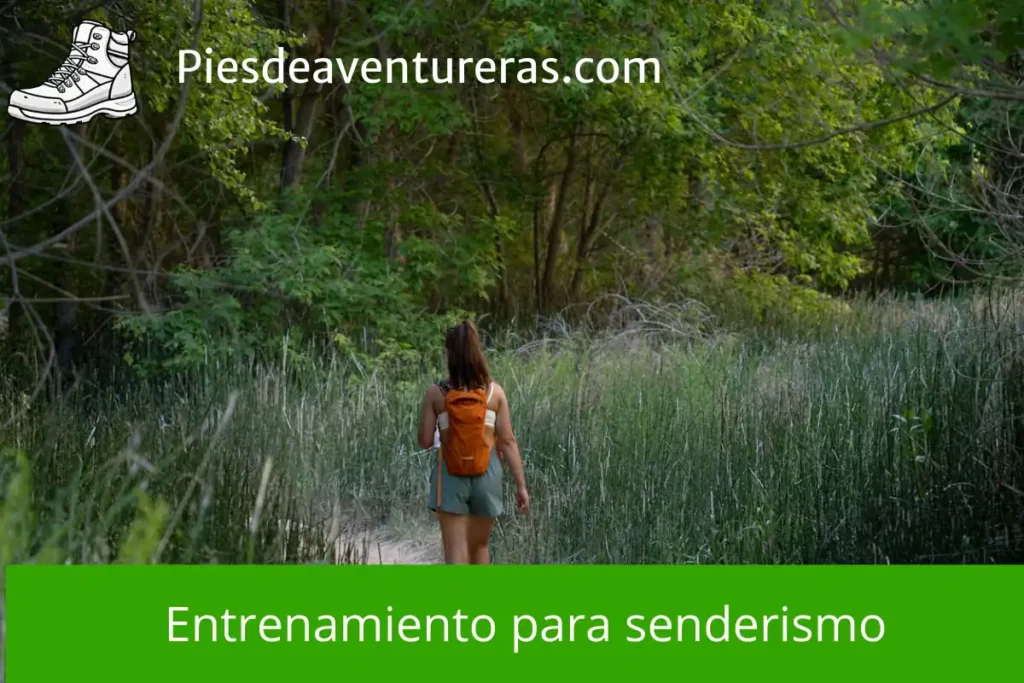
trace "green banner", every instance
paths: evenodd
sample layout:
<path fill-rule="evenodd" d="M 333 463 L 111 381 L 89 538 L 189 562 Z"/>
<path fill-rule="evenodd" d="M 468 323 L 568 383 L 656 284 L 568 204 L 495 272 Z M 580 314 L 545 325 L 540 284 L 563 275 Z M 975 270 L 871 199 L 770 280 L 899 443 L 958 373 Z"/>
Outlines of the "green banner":
<path fill-rule="evenodd" d="M 105 681 L 275 681 L 342 680 L 350 676 L 406 680 L 560 680 L 572 676 L 662 676 L 672 679 L 697 675 L 779 677 L 791 680 L 973 680 L 996 674 L 1015 675 L 1024 632 L 1024 566 L 446 566 L 13 566 L 7 576 L 8 679 L 11 683 L 78 680 L 96 675 Z"/>

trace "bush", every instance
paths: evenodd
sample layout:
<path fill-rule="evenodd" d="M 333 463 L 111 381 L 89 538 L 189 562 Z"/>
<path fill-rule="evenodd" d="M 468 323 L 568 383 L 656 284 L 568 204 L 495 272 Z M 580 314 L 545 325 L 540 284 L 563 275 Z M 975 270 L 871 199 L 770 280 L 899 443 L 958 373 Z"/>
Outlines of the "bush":
<path fill-rule="evenodd" d="M 330 345 L 361 363 L 407 361 L 426 349 L 436 348 L 444 328 L 471 313 L 437 303 L 447 292 L 482 293 L 488 283 L 487 254 L 478 254 L 472 243 L 458 242 L 454 253 L 446 253 L 439 242 L 408 235 L 395 258 L 387 257 L 384 226 L 372 222 L 362 226 L 352 215 L 336 209 L 318 216 L 316 224 L 295 211 L 262 215 L 251 225 L 228 233 L 230 257 L 224 265 L 209 270 L 179 269 L 171 284 L 177 294 L 170 307 L 159 314 L 131 314 L 120 319 L 119 327 L 134 349 L 125 358 L 151 372 L 158 368 L 180 370 L 256 355 L 265 360 L 286 355 L 291 363 L 310 362 L 306 350 Z M 414 214 L 422 226 L 442 220 L 420 207 Z M 478 255 L 484 264 L 473 262 Z"/>

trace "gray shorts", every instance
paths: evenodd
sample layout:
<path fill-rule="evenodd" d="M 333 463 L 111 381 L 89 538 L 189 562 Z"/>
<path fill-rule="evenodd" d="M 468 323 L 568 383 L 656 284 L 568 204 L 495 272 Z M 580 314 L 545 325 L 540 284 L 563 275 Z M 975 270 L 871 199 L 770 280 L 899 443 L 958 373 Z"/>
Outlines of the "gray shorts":
<path fill-rule="evenodd" d="M 496 451 L 492 450 L 490 463 L 487 471 L 483 475 L 468 477 L 454 476 L 449 474 L 443 459 L 435 456 L 431 469 L 430 488 L 428 495 L 428 506 L 430 510 L 462 515 L 471 515 L 485 517 L 496 517 L 503 514 L 502 484 L 503 478 L 502 466 Z M 437 484 L 440 474 L 440 490 Z"/>

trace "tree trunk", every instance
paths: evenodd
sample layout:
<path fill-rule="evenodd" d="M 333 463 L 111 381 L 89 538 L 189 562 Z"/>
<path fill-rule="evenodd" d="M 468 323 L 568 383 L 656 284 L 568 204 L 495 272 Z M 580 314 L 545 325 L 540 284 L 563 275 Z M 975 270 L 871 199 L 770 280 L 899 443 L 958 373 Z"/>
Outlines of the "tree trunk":
<path fill-rule="evenodd" d="M 387 203 L 387 219 L 385 231 L 385 256 L 389 259 L 393 259 L 397 258 L 402 239 L 402 229 L 400 221 L 400 206 L 393 177 L 389 181 L 389 187 Z"/>
<path fill-rule="evenodd" d="M 141 237 L 132 256 L 133 262 L 138 265 L 146 262 L 145 258 L 152 238 L 159 235 L 162 223 L 163 191 L 163 186 L 161 182 L 162 172 L 162 162 L 153 166 L 151 179 L 143 208 Z M 162 123 L 155 126 L 157 134 L 151 148 L 150 158 L 151 162 L 155 159 L 159 147 L 162 142 L 162 137 L 165 127 Z"/>
<path fill-rule="evenodd" d="M 519 174 L 525 174 L 528 168 L 524 122 L 518 110 L 517 104 L 511 90 L 506 88 L 507 98 L 509 123 L 514 142 L 514 155 L 516 170 Z"/>
<path fill-rule="evenodd" d="M 129 254 L 131 266 L 138 270 L 155 270 L 160 266 L 161 234 L 164 224 L 166 200 L 163 181 L 167 171 L 163 161 L 153 166 L 150 180 L 147 184 L 147 191 L 142 210 L 138 239 L 136 245 L 130 248 Z M 148 287 L 153 283 L 151 276 L 144 277 L 138 273 L 126 273 L 120 285 L 138 296 L 142 292 L 146 292 Z M 168 132 L 169 122 L 161 117 L 154 125 L 154 137 L 150 151 L 150 163 L 155 160 L 159 148 Z M 152 289 L 145 296 L 153 294 Z M 125 230 L 119 222 L 120 229 Z M 182 245 L 187 249 L 188 244 Z"/>
<path fill-rule="evenodd" d="M 284 89 L 281 100 L 282 104 L 282 128 L 289 133 L 294 131 L 293 108 L 293 89 L 291 83 Z M 291 32 L 291 17 L 289 0 L 279 0 L 278 4 L 279 16 L 283 31 Z M 286 52 L 283 69 L 287 75 L 291 59 L 287 51 L 288 45 L 280 45 Z M 287 163 L 288 152 L 289 148 L 286 142 L 282 160 L 282 171 Z"/>
<path fill-rule="evenodd" d="M 306 154 L 302 139 L 308 144 L 316 118 L 322 86 L 318 84 L 312 83 L 307 85 L 299 101 L 299 109 L 296 116 L 296 124 L 292 132 L 292 137 L 286 142 L 282 173 L 282 188 L 288 188 L 294 186 L 300 178 Z"/>
<path fill-rule="evenodd" d="M 78 349 L 78 303 L 71 295 L 75 294 L 77 287 L 66 266 L 57 269 L 55 284 L 65 298 L 55 304 L 55 326 L 53 334 L 53 340 L 56 363 L 56 377 L 59 389 L 63 391 L 70 389 L 73 385 L 75 378 Z M 75 151 L 67 149 L 68 167 L 74 169 L 75 180 L 69 185 L 75 187 L 80 184 L 82 171 L 74 161 L 74 155 L 82 159 L 82 144 L 77 141 L 86 135 L 85 125 L 77 125 L 71 128 L 76 137 L 67 137 L 68 145 L 74 144 L 78 146 Z M 60 199 L 53 215 L 52 232 L 57 234 L 72 222 L 71 213 L 73 195 L 68 194 Z M 75 237 L 73 234 L 67 241 L 67 253 L 74 253 Z"/>
<path fill-rule="evenodd" d="M 483 181 L 482 186 L 488 205 L 488 212 L 494 231 L 494 240 L 497 268 L 497 292 L 495 306 L 495 312 L 500 319 L 507 313 L 508 301 L 506 274 L 502 236 L 497 225 L 497 220 L 499 216 L 499 208 L 492 188 L 489 182 Z"/>
<path fill-rule="evenodd" d="M 562 224 L 569 191 L 572 182 L 575 169 L 577 152 L 577 137 L 574 133 L 570 139 L 567 152 L 566 165 L 561 177 L 553 204 L 552 210 L 547 232 L 547 250 L 541 286 L 541 308 L 544 312 L 551 306 L 554 295 L 555 273 L 562 242 Z"/>
<path fill-rule="evenodd" d="M 24 160 L 24 146 L 25 122 L 12 118 L 7 137 L 8 171 L 10 176 L 8 188 L 8 220 L 15 220 L 23 210 L 25 193 L 24 180 L 25 165 Z"/>
<path fill-rule="evenodd" d="M 536 199 L 533 203 L 532 219 L 533 245 L 533 271 L 535 314 L 539 317 L 542 309 L 542 305 L 540 283 L 540 269 L 539 228 L 540 216 L 539 203 Z"/>
<path fill-rule="evenodd" d="M 594 185 L 593 165 L 592 153 L 587 153 L 586 170 L 584 185 L 584 194 L 582 204 L 580 209 L 579 234 L 577 242 L 577 265 L 570 286 L 569 302 L 577 302 L 578 294 L 582 280 L 582 270 L 581 266 L 583 257 L 582 250 L 587 228 Z"/>
<path fill-rule="evenodd" d="M 581 225 L 581 232 L 577 245 L 577 262 L 570 289 L 572 300 L 578 302 L 582 289 L 582 284 L 584 273 L 584 266 L 600 232 L 600 225 L 603 212 L 604 204 L 614 180 L 614 175 L 604 185 L 597 196 L 592 210 L 586 223 Z"/>
<path fill-rule="evenodd" d="M 12 118 L 7 136 L 7 147 L 9 176 L 7 214 L 8 225 L 0 228 L 10 235 L 17 219 L 24 210 L 26 193 L 25 180 L 24 145 L 25 123 L 20 120 Z M 22 313 L 21 305 L 17 302 L 13 302 L 9 307 L 7 313 L 7 328 L 12 334 Z"/>
<path fill-rule="evenodd" d="M 478 169 L 477 173 L 479 185 L 487 203 L 488 214 L 494 231 L 493 235 L 497 269 L 497 291 L 493 311 L 499 319 L 504 318 L 508 311 L 508 299 L 505 262 L 502 236 L 498 227 L 499 207 L 492 184 L 488 178 L 485 162 L 485 155 L 481 142 L 483 135 L 479 127 L 480 116 L 478 99 L 475 90 L 470 91 L 473 113 L 473 119 L 477 126 L 470 144 L 473 151 Z M 525 171 L 525 157 L 520 168 Z M 453 155 L 453 165 L 455 160 Z"/>
<path fill-rule="evenodd" d="M 307 144 L 312 135 L 318 112 L 324 85 L 310 79 L 299 98 L 298 111 L 294 113 L 293 126 L 290 130 L 292 137 L 286 142 L 282 165 L 281 184 L 283 190 L 295 185 L 300 178 L 306 155 L 306 149 L 300 139 L 305 140 Z M 328 0 L 326 19 L 318 38 L 305 57 L 311 64 L 318 58 L 331 56 L 339 32 L 342 8 L 345 3 L 341 0 Z M 289 93 L 284 102 L 286 108 L 285 119 L 286 125 L 291 118 L 292 98 L 290 92 L 295 85 L 290 83 L 287 88 Z"/>
<path fill-rule="evenodd" d="M 111 207 L 111 215 L 127 241 L 131 244 L 134 236 L 132 231 L 128 227 L 128 207 L 129 203 L 126 199 L 122 199 Z M 127 184 L 129 179 L 127 169 L 113 161 L 110 166 L 109 183 L 111 196 L 117 196 Z M 100 270 L 97 274 L 101 279 L 100 292 L 105 296 L 111 296 L 117 294 L 115 289 L 119 284 L 119 277 L 113 273 L 105 270 Z M 111 260 L 107 250 L 108 242 L 104 231 L 98 231 L 93 260 L 98 264 L 110 264 Z M 118 144 L 119 136 L 116 132 L 111 140 L 112 152 L 126 157 Z M 117 240 L 108 240 L 114 244 Z"/>

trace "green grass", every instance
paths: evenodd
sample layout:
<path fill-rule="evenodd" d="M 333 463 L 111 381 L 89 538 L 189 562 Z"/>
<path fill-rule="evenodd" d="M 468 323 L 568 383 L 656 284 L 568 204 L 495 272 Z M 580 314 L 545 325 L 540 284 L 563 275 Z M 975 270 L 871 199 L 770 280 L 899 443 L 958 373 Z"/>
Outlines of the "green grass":
<path fill-rule="evenodd" d="M 847 318 L 803 334 L 720 335 L 705 338 L 568 335 L 492 353 L 492 369 L 508 393 L 534 504 L 529 518 L 504 517 L 495 530 L 494 561 L 525 563 L 819 563 L 1018 562 L 1024 560 L 1024 316 L 1013 298 L 995 316 L 979 302 L 861 305 Z M 0 466 L 0 491 L 7 491 L 7 525 L 18 513 L 23 540 L 7 549 L 8 561 L 28 561 L 43 549 L 60 562 L 110 562 L 119 557 L 193 563 L 336 561 L 327 538 L 340 522 L 374 528 L 407 529 L 430 522 L 425 503 L 431 455 L 415 448 L 415 422 L 422 390 L 441 373 L 398 370 L 365 375 L 338 359 L 310 366 L 244 365 L 208 368 L 198 375 L 143 382 L 110 377 L 107 387 L 88 386 L 68 404 L 31 411 L 0 436 L 0 446 L 27 454 L 32 476 L 30 505 L 12 502 L 14 459 Z M 139 514 L 139 490 L 167 507 Z M 6 390 L 0 421 L 19 406 L 20 397 Z M 348 547 L 343 561 L 365 561 L 366 548 Z"/>

